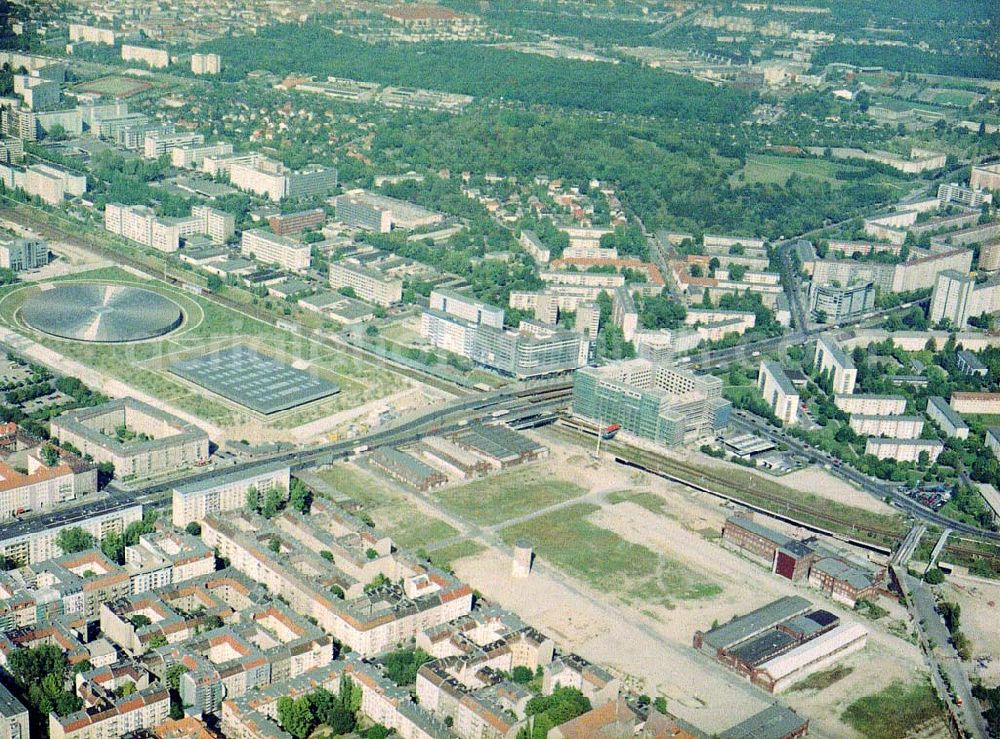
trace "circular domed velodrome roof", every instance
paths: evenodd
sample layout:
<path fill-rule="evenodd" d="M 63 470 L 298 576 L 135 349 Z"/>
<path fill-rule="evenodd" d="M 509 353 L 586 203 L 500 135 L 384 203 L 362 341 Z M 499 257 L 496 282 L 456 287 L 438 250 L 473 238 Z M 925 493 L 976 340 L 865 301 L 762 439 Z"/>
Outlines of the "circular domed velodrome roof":
<path fill-rule="evenodd" d="M 132 342 L 161 336 L 177 328 L 183 322 L 183 314 L 177 303 L 151 290 L 128 286 L 108 284 L 65 284 L 43 290 L 26 301 L 19 312 L 24 323 L 35 329 L 54 336 L 80 341 L 113 343 Z"/>

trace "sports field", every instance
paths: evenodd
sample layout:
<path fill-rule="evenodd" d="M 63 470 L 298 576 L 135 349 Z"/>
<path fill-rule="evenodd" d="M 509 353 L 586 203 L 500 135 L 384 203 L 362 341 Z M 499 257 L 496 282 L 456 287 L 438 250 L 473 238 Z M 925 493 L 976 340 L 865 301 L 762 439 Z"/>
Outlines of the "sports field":
<path fill-rule="evenodd" d="M 341 392 L 331 398 L 275 415 L 273 427 L 290 428 L 318 417 L 343 411 L 386 396 L 408 386 L 410 382 L 381 366 L 360 360 L 244 315 L 206 299 L 152 280 L 144 280 L 113 267 L 78 274 L 68 278 L 79 281 L 104 281 L 141 286 L 168 296 L 180 305 L 185 315 L 185 322 L 173 333 L 153 340 L 128 344 L 100 344 L 61 340 L 46 335 L 44 346 L 53 351 L 221 428 L 259 422 L 259 418 L 239 406 L 183 380 L 168 371 L 171 363 L 237 344 L 246 345 L 284 362 L 310 366 L 312 373 L 340 387 Z M 17 284 L 0 290 L 0 323 L 38 341 L 41 335 L 23 325 L 18 317 L 18 309 L 27 298 L 38 291 L 37 284 Z"/>
<path fill-rule="evenodd" d="M 123 76 L 111 75 L 80 84 L 73 88 L 74 92 L 96 94 L 108 97 L 128 98 L 154 87 L 151 83 L 146 81 Z"/>

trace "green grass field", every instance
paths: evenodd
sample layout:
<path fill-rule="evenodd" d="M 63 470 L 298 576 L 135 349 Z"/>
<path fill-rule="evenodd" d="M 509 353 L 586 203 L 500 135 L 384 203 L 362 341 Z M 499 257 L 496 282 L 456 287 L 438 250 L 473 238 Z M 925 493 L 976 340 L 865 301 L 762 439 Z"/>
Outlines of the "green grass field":
<path fill-rule="evenodd" d="M 917 726 L 941 716 L 943 712 L 937 697 L 928 681 L 906 685 L 897 681 L 878 693 L 864 697 L 850 704 L 842 715 L 842 720 L 869 739 L 893 739 L 907 735 Z"/>
<path fill-rule="evenodd" d="M 784 184 L 793 173 L 827 182 L 834 186 L 842 186 L 848 182 L 843 180 L 837 180 L 835 176 L 837 172 L 848 171 L 860 171 L 859 168 L 821 159 L 814 159 L 768 155 L 757 155 L 748 157 L 743 172 L 745 183 L 771 183 Z"/>
<path fill-rule="evenodd" d="M 969 91 L 950 89 L 930 89 L 926 93 L 920 97 L 933 104 L 960 107 L 968 107 L 974 104 L 983 97 L 982 95 Z"/>
<path fill-rule="evenodd" d="M 824 689 L 848 676 L 852 673 L 854 668 L 841 665 L 839 665 L 830 669 L 817 672 L 796 683 L 790 688 L 790 692 L 795 692 L 818 691 Z"/>
<path fill-rule="evenodd" d="M 702 578 L 680 562 L 656 553 L 646 547 L 628 542 L 613 532 L 599 527 L 586 519 L 599 508 L 589 504 L 575 504 L 503 529 L 500 534 L 508 545 L 521 538 L 526 538 L 532 543 L 538 556 L 564 571 L 598 589 L 614 593 L 627 602 L 640 602 L 671 607 L 675 601 L 709 598 L 722 592 L 719 586 Z"/>
<path fill-rule="evenodd" d="M 429 553 L 431 561 L 434 565 L 443 569 L 447 570 L 451 569 L 455 561 L 463 558 L 477 555 L 485 550 L 484 546 L 472 540 L 467 540 L 452 544 L 433 550 Z"/>
<path fill-rule="evenodd" d="M 180 305 L 186 316 L 185 324 L 172 334 L 150 341 L 122 345 L 98 344 L 61 340 L 35 332 L 17 321 L 17 310 L 38 288 L 34 285 L 17 284 L 0 290 L 0 322 L 39 341 L 43 336 L 45 346 L 86 366 L 114 377 L 142 392 L 148 393 L 218 426 L 231 426 L 251 419 L 249 412 L 208 393 L 188 385 L 168 372 L 169 363 L 183 356 L 195 355 L 241 340 L 248 340 L 258 348 L 287 361 L 299 359 L 312 362 L 319 372 L 341 386 L 341 393 L 327 401 L 279 416 L 275 423 L 290 427 L 385 396 L 406 386 L 407 381 L 384 368 L 344 355 L 273 326 L 255 320 L 205 298 L 174 289 L 160 282 L 139 278 L 114 267 L 77 274 L 65 279 L 113 282 L 140 286 L 166 295 Z"/>
<path fill-rule="evenodd" d="M 444 521 L 418 510 L 407 503 L 405 497 L 380 478 L 347 464 L 340 464 L 318 474 L 340 492 L 349 496 L 361 503 L 372 518 L 377 529 L 390 536 L 399 548 L 414 549 L 455 536 L 459 532 Z"/>
<path fill-rule="evenodd" d="M 452 513 L 466 520 L 482 525 L 495 525 L 583 495 L 586 491 L 575 484 L 546 476 L 537 466 L 522 467 L 462 486 L 448 489 L 435 494 L 438 500 Z"/>
<path fill-rule="evenodd" d="M 98 94 L 105 96 L 126 98 L 143 92 L 153 87 L 151 83 L 146 81 L 123 76 L 111 75 L 77 85 L 73 90 L 77 92 Z"/>

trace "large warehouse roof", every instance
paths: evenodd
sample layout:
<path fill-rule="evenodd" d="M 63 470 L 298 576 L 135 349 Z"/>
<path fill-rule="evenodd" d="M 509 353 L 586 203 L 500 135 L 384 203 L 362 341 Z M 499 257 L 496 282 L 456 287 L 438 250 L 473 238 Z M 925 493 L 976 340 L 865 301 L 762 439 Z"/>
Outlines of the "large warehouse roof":
<path fill-rule="evenodd" d="M 237 346 L 192 359 L 176 362 L 169 367 L 171 372 L 240 405 L 262 414 L 271 414 L 336 394 L 340 389 L 338 385 L 243 346 Z"/>

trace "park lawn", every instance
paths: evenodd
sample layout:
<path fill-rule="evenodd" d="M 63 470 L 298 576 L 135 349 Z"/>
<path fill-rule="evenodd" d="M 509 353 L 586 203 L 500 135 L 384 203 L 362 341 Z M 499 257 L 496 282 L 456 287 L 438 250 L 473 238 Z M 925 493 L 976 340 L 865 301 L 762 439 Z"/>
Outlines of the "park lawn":
<path fill-rule="evenodd" d="M 842 720 L 868 739 L 890 739 L 905 736 L 917 726 L 942 715 L 942 708 L 937 697 L 928 681 L 905 685 L 897 680 L 879 692 L 859 699 L 850 704 L 842 715 Z"/>
<path fill-rule="evenodd" d="M 518 468 L 462 486 L 447 489 L 434 494 L 440 503 L 456 516 L 481 525 L 495 525 L 583 495 L 586 491 L 576 484 L 550 477 L 539 466 L 523 466 Z"/>
<path fill-rule="evenodd" d="M 342 493 L 358 501 L 371 517 L 377 530 L 391 537 L 396 545 L 405 549 L 421 548 L 436 541 L 450 538 L 459 533 L 456 529 L 444 521 L 414 508 L 404 496 L 378 477 L 346 464 L 337 464 L 330 469 L 318 473 L 326 482 Z"/>
<path fill-rule="evenodd" d="M 655 552 L 644 546 L 628 542 L 613 532 L 592 523 L 586 518 L 600 508 L 590 504 L 575 504 L 505 528 L 500 532 L 503 539 L 509 546 L 522 537 L 532 543 L 537 555 L 565 572 L 597 589 L 614 593 L 627 602 L 640 601 L 648 604 L 672 607 L 675 601 L 708 598 L 723 592 L 719 586 L 703 578 L 682 563 Z"/>
<path fill-rule="evenodd" d="M 849 181 L 836 179 L 836 173 L 846 171 L 861 171 L 859 168 L 822 159 L 814 159 L 768 155 L 748 156 L 743 172 L 744 181 L 748 184 L 760 183 L 784 185 L 789 177 L 794 174 L 827 182 L 834 186 L 842 186 Z"/>
<path fill-rule="evenodd" d="M 447 570 L 452 569 L 454 562 L 460 559 L 477 555 L 484 551 L 486 547 L 473 540 L 466 540 L 432 550 L 429 554 L 432 564 L 442 569 Z"/>

